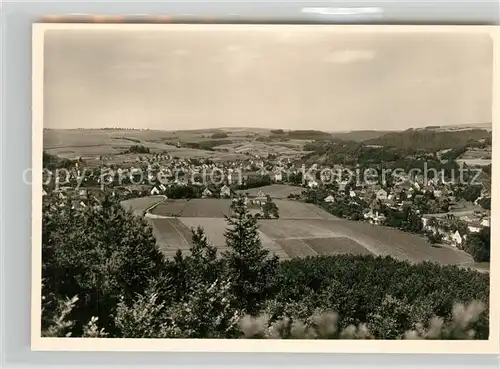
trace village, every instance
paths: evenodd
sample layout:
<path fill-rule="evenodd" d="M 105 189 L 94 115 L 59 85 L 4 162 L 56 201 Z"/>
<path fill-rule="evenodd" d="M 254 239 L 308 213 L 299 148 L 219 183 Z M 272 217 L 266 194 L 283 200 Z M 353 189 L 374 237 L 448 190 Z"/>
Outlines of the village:
<path fill-rule="evenodd" d="M 126 161 L 120 166 L 106 164 L 106 157 L 94 158 L 94 164 L 89 168 L 81 157 L 74 161 L 74 167 L 53 170 L 44 170 L 44 195 L 49 193 L 62 199 L 71 198 L 74 206 L 85 207 L 88 196 L 98 196 L 104 189 L 123 200 L 136 197 L 153 196 L 176 199 L 203 198 L 230 198 L 244 195 L 262 217 L 264 204 L 272 204 L 272 199 L 283 198 L 299 201 L 311 202 L 339 217 L 373 224 L 379 226 L 389 226 L 427 235 L 431 243 L 451 245 L 460 249 L 469 234 L 477 233 L 490 226 L 490 209 L 491 195 L 489 189 L 481 185 L 472 186 L 467 184 L 448 182 L 442 178 L 426 178 L 421 174 L 415 175 L 399 172 L 380 181 L 361 181 L 345 177 L 346 167 L 336 165 L 332 168 L 324 168 L 315 164 L 306 171 L 304 163 L 296 158 L 263 158 L 257 155 L 246 161 L 215 162 L 208 159 L 184 159 L 173 157 L 167 153 L 137 155 L 135 161 Z M 418 225 L 403 227 L 411 221 Z M 396 221 L 390 217 L 399 217 L 402 221 Z"/>

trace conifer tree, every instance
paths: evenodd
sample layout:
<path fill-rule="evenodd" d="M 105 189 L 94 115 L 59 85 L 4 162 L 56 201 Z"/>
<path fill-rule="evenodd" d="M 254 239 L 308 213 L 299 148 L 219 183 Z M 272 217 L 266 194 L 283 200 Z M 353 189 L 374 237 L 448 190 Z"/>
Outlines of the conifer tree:
<path fill-rule="evenodd" d="M 224 234 L 226 238 L 226 245 L 229 249 L 224 255 L 226 271 L 232 281 L 233 291 L 240 308 L 245 312 L 252 315 L 258 313 L 262 302 L 272 293 L 272 287 L 278 264 L 278 259 L 277 255 L 271 256 L 269 251 L 263 247 L 260 239 L 257 220 L 250 215 L 247 206 L 242 198 L 234 199 L 231 207 L 232 213 L 231 217 L 226 217 L 228 227 Z"/>

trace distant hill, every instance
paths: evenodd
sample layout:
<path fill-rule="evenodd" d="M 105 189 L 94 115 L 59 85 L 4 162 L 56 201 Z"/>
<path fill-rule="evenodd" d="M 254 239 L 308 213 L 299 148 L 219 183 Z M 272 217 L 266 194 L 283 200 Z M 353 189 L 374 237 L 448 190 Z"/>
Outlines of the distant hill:
<path fill-rule="evenodd" d="M 338 132 L 332 132 L 331 135 L 333 137 L 345 141 L 353 141 L 360 142 L 364 141 L 378 138 L 384 135 L 389 133 L 393 133 L 395 131 L 387 131 L 365 130 L 358 131 Z"/>
<path fill-rule="evenodd" d="M 482 139 L 491 139 L 491 132 L 481 129 L 455 130 L 445 131 L 431 127 L 422 129 L 410 129 L 400 132 L 396 132 L 388 133 L 380 137 L 364 141 L 365 144 L 372 145 L 376 145 L 407 149 L 444 150 L 442 149 L 460 148 L 465 146 L 471 142 L 476 142 Z"/>
<path fill-rule="evenodd" d="M 442 132 L 466 131 L 471 130 L 481 130 L 492 131 L 492 124 L 491 122 L 489 123 L 463 124 L 462 125 L 440 126 L 429 126 L 421 129 L 423 129 L 432 130 Z"/>

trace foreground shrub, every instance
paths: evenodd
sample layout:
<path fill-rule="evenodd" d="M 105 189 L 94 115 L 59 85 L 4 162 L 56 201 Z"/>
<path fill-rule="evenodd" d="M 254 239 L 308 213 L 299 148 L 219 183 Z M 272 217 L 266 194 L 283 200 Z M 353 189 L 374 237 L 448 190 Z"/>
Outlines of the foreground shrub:
<path fill-rule="evenodd" d="M 295 319 L 287 317 L 272 322 L 267 314 L 255 318 L 247 315 L 241 319 L 239 326 L 244 338 L 291 339 L 382 339 L 386 338 L 373 334 L 368 325 L 361 323 L 357 325 L 352 324 L 342 329 L 338 325 L 339 319 L 337 314 L 333 312 L 317 313 L 305 320 Z M 435 317 L 425 324 L 419 323 L 414 324 L 415 328 L 406 332 L 403 336 L 393 338 L 404 339 L 458 339 L 467 340 L 474 339 L 476 332 L 471 328 L 474 323 L 479 320 L 484 311 L 484 306 L 481 302 L 473 301 L 469 305 L 457 304 L 453 307 L 453 320 L 446 324 L 443 318 Z"/>
<path fill-rule="evenodd" d="M 71 202 L 55 207 L 53 202 L 44 204 L 43 227 L 43 244 L 42 329 L 45 336 L 127 337 L 144 338 L 236 338 L 244 336 L 256 338 L 286 338 L 309 337 L 313 338 L 438 339 L 487 339 L 489 334 L 489 275 L 452 266 L 442 266 L 431 263 L 412 264 L 385 257 L 341 255 L 311 257 L 280 262 L 261 245 L 256 220 L 250 217 L 243 203 L 236 202 L 225 234 L 229 251 L 217 258 L 217 250 L 209 244 L 202 228 L 195 230 L 189 256 L 178 252 L 175 258 L 166 261 L 158 249 L 150 227 L 144 220 L 133 216 L 111 200 L 105 199 L 96 205 L 89 204 L 85 209 L 73 208 Z"/>

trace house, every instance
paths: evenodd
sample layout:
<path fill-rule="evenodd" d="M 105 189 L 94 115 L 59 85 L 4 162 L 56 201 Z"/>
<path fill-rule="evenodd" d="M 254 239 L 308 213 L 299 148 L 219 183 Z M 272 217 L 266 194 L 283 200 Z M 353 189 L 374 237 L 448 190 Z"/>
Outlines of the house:
<path fill-rule="evenodd" d="M 257 193 L 256 198 L 264 198 L 264 199 L 266 198 L 266 194 L 261 190 L 260 189 Z"/>
<path fill-rule="evenodd" d="M 357 194 L 352 190 L 349 191 L 349 196 L 352 198 L 357 197 Z"/>
<path fill-rule="evenodd" d="M 459 232 L 458 230 L 452 234 L 451 239 L 452 244 L 457 247 L 461 246 L 464 240 L 462 236 Z"/>
<path fill-rule="evenodd" d="M 335 199 L 333 195 L 331 195 L 327 196 L 325 199 L 324 197 L 324 202 L 330 203 L 334 203 L 335 201 Z"/>
<path fill-rule="evenodd" d="M 382 225 L 386 220 L 386 216 L 377 212 L 376 211 L 375 217 L 373 219 L 373 224 L 380 225 Z"/>
<path fill-rule="evenodd" d="M 387 191 L 383 189 L 379 189 L 375 194 L 377 199 L 382 200 L 386 200 L 388 196 L 388 195 Z"/>
<path fill-rule="evenodd" d="M 150 192 L 151 195 L 158 195 L 160 193 L 159 189 L 155 186 Z"/>
<path fill-rule="evenodd" d="M 86 189 L 83 189 L 79 190 L 78 194 L 80 198 L 86 198 L 87 196 L 87 191 Z"/>
<path fill-rule="evenodd" d="M 202 193 L 202 198 L 205 198 L 210 197 L 214 194 L 207 188 L 205 188 Z"/>
<path fill-rule="evenodd" d="M 490 227 L 490 219 L 488 218 L 484 218 L 482 219 L 480 224 L 485 227 Z"/>
<path fill-rule="evenodd" d="M 443 192 L 440 190 L 435 190 L 434 189 L 433 194 L 436 198 L 439 198 L 443 196 Z"/>
<path fill-rule="evenodd" d="M 480 232 L 483 228 L 483 226 L 481 226 L 481 224 L 473 222 L 468 224 L 468 230 L 472 233 L 476 233 Z"/>
<path fill-rule="evenodd" d="M 282 172 L 280 171 L 276 173 L 275 172 L 274 179 L 277 182 L 281 182 L 283 179 Z"/>
<path fill-rule="evenodd" d="M 161 185 L 160 183 L 159 188 L 162 192 L 165 192 L 167 188 L 162 184 Z"/>
<path fill-rule="evenodd" d="M 368 208 L 363 211 L 363 215 L 364 219 L 372 219 L 374 215 L 373 210 L 370 208 Z"/>
<path fill-rule="evenodd" d="M 307 185 L 308 185 L 309 188 L 315 188 L 319 185 L 318 184 L 316 180 L 309 180 Z"/>
<path fill-rule="evenodd" d="M 223 197 L 230 197 L 231 195 L 231 188 L 226 185 L 225 185 L 221 188 L 220 192 L 220 196 Z"/>

